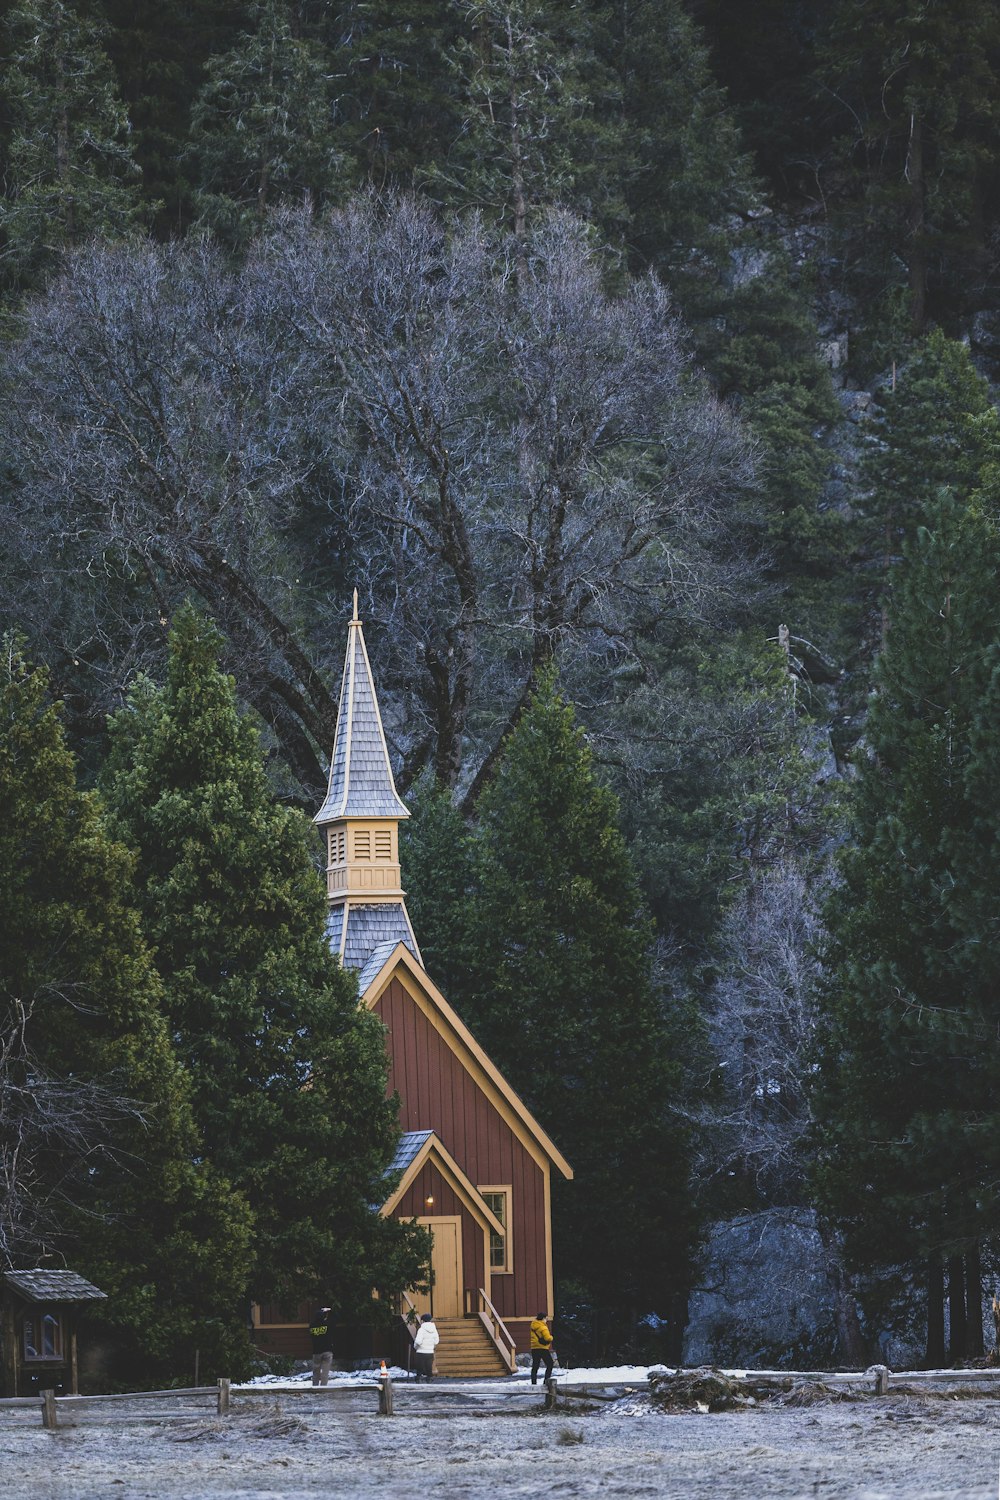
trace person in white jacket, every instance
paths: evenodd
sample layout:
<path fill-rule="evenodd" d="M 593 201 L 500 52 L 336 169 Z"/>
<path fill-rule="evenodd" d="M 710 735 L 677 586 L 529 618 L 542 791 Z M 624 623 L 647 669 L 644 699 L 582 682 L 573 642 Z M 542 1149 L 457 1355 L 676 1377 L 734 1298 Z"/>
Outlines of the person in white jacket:
<path fill-rule="evenodd" d="M 413 1343 L 416 1379 L 433 1379 L 434 1352 L 439 1342 L 440 1336 L 430 1313 L 424 1313 Z"/>

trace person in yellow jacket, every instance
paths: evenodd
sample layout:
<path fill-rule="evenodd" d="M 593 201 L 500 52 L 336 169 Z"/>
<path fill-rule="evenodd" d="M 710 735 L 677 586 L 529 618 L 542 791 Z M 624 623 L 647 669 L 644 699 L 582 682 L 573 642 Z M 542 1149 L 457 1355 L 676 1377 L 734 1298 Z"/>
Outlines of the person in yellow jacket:
<path fill-rule="evenodd" d="M 535 1386 L 540 1363 L 544 1361 L 546 1367 L 543 1381 L 548 1382 L 553 1373 L 553 1360 L 552 1349 L 553 1337 L 549 1329 L 545 1312 L 536 1315 L 530 1326 L 531 1372 L 531 1383 Z"/>

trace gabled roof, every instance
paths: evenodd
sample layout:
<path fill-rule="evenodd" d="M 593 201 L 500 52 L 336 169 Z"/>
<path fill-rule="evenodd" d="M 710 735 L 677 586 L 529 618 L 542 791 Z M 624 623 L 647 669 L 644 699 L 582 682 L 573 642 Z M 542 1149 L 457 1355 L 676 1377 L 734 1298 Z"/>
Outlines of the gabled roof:
<path fill-rule="evenodd" d="M 355 591 L 353 618 L 350 623 L 327 795 L 314 821 L 322 825 L 343 817 L 408 818 L 409 813 L 396 791 L 360 619 L 357 615 L 357 595 Z"/>
<path fill-rule="evenodd" d="M 511 1115 L 518 1121 L 521 1132 L 527 1134 L 567 1180 L 573 1179 L 573 1169 L 452 1008 L 406 945 L 401 941 L 388 953 L 380 966 L 375 970 L 375 953 L 363 972 L 368 982 L 360 988 L 362 1002 L 372 1009 L 395 974 L 404 969 L 416 985 L 422 990 L 440 1023 L 449 1045 L 471 1073 L 487 1082 L 497 1096 L 505 1102 Z"/>
<path fill-rule="evenodd" d="M 504 1226 L 488 1206 L 482 1196 L 434 1132 L 408 1132 L 400 1140 L 409 1142 L 405 1149 L 410 1158 L 404 1168 L 402 1178 L 380 1211 L 383 1216 L 388 1216 L 395 1208 L 426 1163 L 432 1162 L 480 1224 L 498 1234 L 505 1234 Z"/>
<path fill-rule="evenodd" d="M 30 1270 L 5 1272 L 3 1280 L 23 1297 L 34 1303 L 55 1302 L 79 1302 L 105 1299 L 107 1295 L 75 1272 L 66 1270 L 39 1268 Z"/>
<path fill-rule="evenodd" d="M 366 991 L 395 949 L 397 945 L 396 941 L 381 942 L 371 953 L 358 975 L 358 989 L 359 995 L 364 995 Z"/>

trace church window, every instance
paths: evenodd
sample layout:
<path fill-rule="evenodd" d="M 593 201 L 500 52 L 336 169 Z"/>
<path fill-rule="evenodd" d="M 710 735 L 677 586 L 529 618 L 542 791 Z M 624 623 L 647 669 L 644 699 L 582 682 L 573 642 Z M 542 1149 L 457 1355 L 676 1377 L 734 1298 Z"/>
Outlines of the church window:
<path fill-rule="evenodd" d="M 359 830 L 354 833 L 354 859 L 361 861 L 371 861 L 371 834 L 369 830 Z"/>
<path fill-rule="evenodd" d="M 329 830 L 329 861 L 331 865 L 344 863 L 346 855 L 346 839 L 344 830 Z"/>
<path fill-rule="evenodd" d="M 508 1184 L 501 1187 L 493 1186 L 480 1188 L 481 1196 L 486 1204 L 504 1227 L 504 1234 L 498 1234 L 495 1230 L 490 1230 L 490 1267 L 493 1272 L 511 1272 L 509 1209 L 511 1188 Z"/>
<path fill-rule="evenodd" d="M 375 861 L 389 862 L 392 857 L 392 837 L 390 829 L 376 830 L 374 835 Z"/>

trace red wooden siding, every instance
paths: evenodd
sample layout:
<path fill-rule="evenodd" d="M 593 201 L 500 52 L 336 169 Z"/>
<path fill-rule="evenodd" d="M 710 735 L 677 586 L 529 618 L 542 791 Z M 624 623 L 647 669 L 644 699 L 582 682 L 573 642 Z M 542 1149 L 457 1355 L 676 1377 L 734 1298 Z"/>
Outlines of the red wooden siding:
<path fill-rule="evenodd" d="M 547 1306 L 544 1180 L 542 1171 L 484 1092 L 398 980 L 393 979 L 374 1007 L 389 1031 L 390 1070 L 387 1089 L 400 1095 L 400 1124 L 403 1131 L 433 1129 L 473 1184 L 512 1184 L 511 1222 L 513 1273 L 493 1273 L 491 1296 L 503 1317 L 529 1317 Z M 396 1214 L 408 1217 L 425 1210 L 401 1205 Z M 511 1328 L 520 1338 L 521 1329 Z"/>

